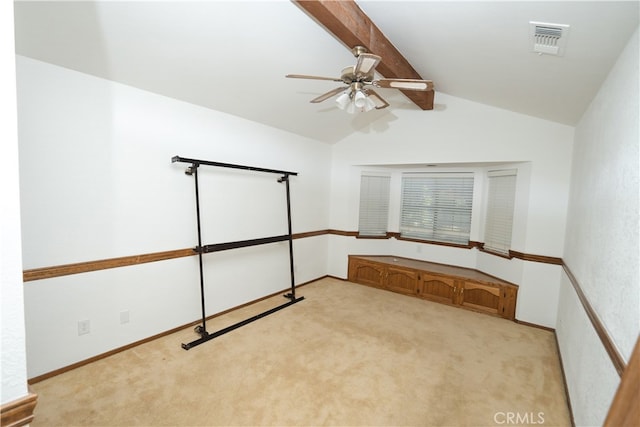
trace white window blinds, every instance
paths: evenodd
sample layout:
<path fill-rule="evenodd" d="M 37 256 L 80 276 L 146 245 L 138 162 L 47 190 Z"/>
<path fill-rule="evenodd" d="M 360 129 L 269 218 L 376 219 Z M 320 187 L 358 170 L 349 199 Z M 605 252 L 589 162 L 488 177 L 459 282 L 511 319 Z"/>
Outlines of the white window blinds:
<path fill-rule="evenodd" d="M 367 174 L 363 174 L 361 178 L 359 220 L 358 233 L 363 236 L 386 236 L 388 223 L 389 200 L 390 190 L 390 176 Z"/>
<path fill-rule="evenodd" d="M 402 180 L 402 194 L 400 226 L 400 232 L 402 237 L 421 239 L 460 244 L 468 244 L 470 232 L 474 181 L 472 173 L 440 173 L 438 174 L 404 174 Z"/>
<path fill-rule="evenodd" d="M 511 241 L 516 183 L 516 170 L 505 170 L 501 171 L 490 171 L 488 174 L 489 185 L 488 190 L 487 211 L 485 228 L 484 249 L 503 254 L 508 255 L 511 245 Z"/>

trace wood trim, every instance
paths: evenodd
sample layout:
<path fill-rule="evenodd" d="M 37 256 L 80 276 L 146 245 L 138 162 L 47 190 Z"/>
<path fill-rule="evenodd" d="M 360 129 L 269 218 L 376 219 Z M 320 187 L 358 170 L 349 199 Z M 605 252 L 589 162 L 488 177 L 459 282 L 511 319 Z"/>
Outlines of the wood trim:
<path fill-rule="evenodd" d="M 599 318 L 597 314 L 591 305 L 575 277 L 567 265 L 563 262 L 562 266 L 574 289 L 585 311 L 595 330 L 619 375 L 622 376 L 626 368 L 626 363 L 618 351 Z"/>
<path fill-rule="evenodd" d="M 338 235 L 343 236 L 357 237 L 358 236 L 358 232 L 356 231 L 348 231 L 332 229 L 328 229 L 328 234 Z"/>
<path fill-rule="evenodd" d="M 157 339 L 167 336 L 202 323 L 202 318 L 191 322 L 143 339 L 109 351 L 58 369 L 29 379 L 28 384 L 34 384 L 97 361 Z M 291 288 L 287 288 L 248 302 L 217 313 L 206 317 L 206 321 L 213 319 L 248 306 L 289 291 Z M 297 285 L 294 287 L 297 289 L 322 279 L 329 276 L 326 275 Z M 4 427 L 4 423 L 0 424 Z"/>
<path fill-rule="evenodd" d="M 484 243 L 476 241 L 469 241 L 468 245 L 463 245 L 448 243 L 401 237 L 400 232 L 386 232 L 386 238 L 395 238 L 399 240 L 409 241 L 421 243 L 463 248 L 466 249 L 471 249 L 475 248 L 488 254 L 510 259 L 515 258 L 527 261 L 559 265 L 563 264 L 562 258 L 539 255 L 531 254 L 510 250 L 508 256 L 488 251 L 483 249 Z M 375 237 L 359 236 L 357 231 L 348 231 L 332 229 L 327 230 L 328 234 L 357 237 L 362 238 L 373 238 Z"/>
<path fill-rule="evenodd" d="M 442 242 L 437 241 L 427 240 L 413 238 L 401 237 L 398 232 L 397 240 L 408 241 L 429 244 L 443 246 L 455 247 L 459 248 L 468 249 L 474 248 L 470 243 L 465 245 L 452 243 Z"/>
<path fill-rule="evenodd" d="M 322 26 L 350 49 L 356 46 L 362 46 L 382 58 L 376 69 L 381 75 L 387 78 L 399 78 L 422 79 L 420 75 L 386 37 L 380 30 L 353 0 L 343 0 L 339 1 L 331 0 L 292 0 L 297 5 Z M 432 110 L 434 106 L 434 91 L 402 91 L 407 97 L 423 110 Z"/>
<path fill-rule="evenodd" d="M 575 427 L 575 422 L 570 397 L 568 385 L 564 368 L 564 364 L 562 358 L 558 338 L 555 330 L 553 330 L 555 344 L 558 357 L 560 364 L 561 371 L 563 382 L 566 400 L 569 411 L 571 426 Z"/>
<path fill-rule="evenodd" d="M 629 363 L 623 374 L 612 404 L 610 408 L 604 423 L 605 427 L 637 426 L 640 422 L 640 384 L 640 337 L 636 342 L 634 349 L 630 358 Z"/>
<path fill-rule="evenodd" d="M 513 256 L 496 252 L 489 250 L 484 248 L 484 244 L 482 244 L 482 246 L 476 248 L 481 252 L 485 253 L 502 258 L 509 259 L 509 260 L 514 258 Z"/>
<path fill-rule="evenodd" d="M 509 259 L 515 258 L 527 261 L 550 264 L 557 265 L 563 265 L 562 258 L 531 254 L 510 250 L 508 255 L 499 254 L 491 251 L 484 250 L 484 242 L 472 241 L 465 245 L 418 239 L 402 237 L 399 232 L 387 232 L 385 237 L 381 237 L 359 236 L 357 231 L 349 231 L 329 229 L 328 234 L 347 236 L 351 236 L 364 239 L 366 238 L 375 239 L 394 238 L 398 240 L 408 241 L 427 244 L 455 247 L 466 249 L 477 249 L 488 254 Z"/>
<path fill-rule="evenodd" d="M 469 241 L 469 245 L 471 248 L 475 248 L 481 250 L 482 250 L 484 246 L 484 242 L 473 241 Z"/>
<path fill-rule="evenodd" d="M 23 270 L 23 282 L 53 278 L 68 275 L 91 272 L 105 269 L 116 268 L 196 255 L 198 253 L 192 248 L 181 249 L 145 254 L 121 257 L 39 268 Z M 461 245 L 401 237 L 399 232 L 387 232 L 385 237 L 359 236 L 358 232 L 333 229 L 325 229 L 292 234 L 293 240 L 329 234 L 349 237 L 386 239 L 391 238 L 408 241 L 469 249 L 476 248 L 482 248 L 483 242 L 470 241 L 468 245 Z M 528 254 L 515 251 L 509 251 L 513 257 L 528 261 L 561 265 L 563 261 L 559 258 Z M 486 252 L 493 255 L 499 256 L 501 255 L 490 252 Z"/>
<path fill-rule="evenodd" d="M 23 281 L 26 282 L 51 278 L 68 275 L 90 272 L 99 270 L 129 266 L 177 258 L 197 255 L 197 252 L 192 248 L 185 248 L 176 250 L 129 256 L 61 265 L 24 270 L 23 273 Z M 329 234 L 329 230 L 319 230 L 309 232 L 292 234 L 292 238 L 297 239 Z"/>
<path fill-rule="evenodd" d="M 326 230 L 320 230 L 308 232 L 300 233 L 296 233 L 292 234 L 292 238 L 293 240 L 310 237 L 329 234 L 329 229 L 324 229 Z"/>
<path fill-rule="evenodd" d="M 85 262 L 55 266 L 25 270 L 23 273 L 23 281 L 25 282 L 75 274 L 107 269 L 134 265 L 195 255 L 197 253 L 191 248 L 137 255 Z"/>
<path fill-rule="evenodd" d="M 26 425 L 32 422 L 34 418 L 34 412 L 37 402 L 37 394 L 29 392 L 26 396 L 4 404 L 3 403 L 0 409 L 0 425 L 7 427 L 17 427 Z"/>
<path fill-rule="evenodd" d="M 358 239 L 386 239 L 395 238 L 400 235 L 398 233 L 390 232 L 386 232 L 386 234 L 381 236 L 363 235 L 356 231 L 350 231 L 330 230 L 332 234 L 346 236 L 352 236 Z"/>
<path fill-rule="evenodd" d="M 106 352 L 55 370 L 29 379 L 27 383 L 31 385 L 45 380 L 86 365 L 138 346 L 174 333 L 184 329 L 201 323 L 201 318 L 188 324 L 177 327 L 132 343 Z"/>
<path fill-rule="evenodd" d="M 622 376 L 627 365 L 610 338 L 602 323 L 584 294 L 577 280 L 568 267 L 561 258 L 531 254 L 510 250 L 509 257 L 520 259 L 524 261 L 543 263 L 562 266 L 573 286 L 584 309 L 614 366 L 619 375 Z M 461 245 L 445 244 L 443 245 L 465 248 L 475 248 L 489 254 L 497 256 L 502 256 L 493 252 L 483 251 L 483 242 L 470 241 L 468 246 Z M 438 244 L 440 243 L 413 239 L 400 238 L 398 233 L 387 232 L 388 236 L 401 240 L 414 241 L 427 244 Z M 348 235 L 347 232 L 342 232 L 341 235 Z"/>
<path fill-rule="evenodd" d="M 541 329 L 549 332 L 553 332 L 555 335 L 555 329 L 553 328 L 524 321 L 515 318 L 515 322 L 522 325 L 535 328 L 537 329 Z"/>
<path fill-rule="evenodd" d="M 517 258 L 522 260 L 543 263 L 558 265 L 563 265 L 562 258 L 546 256 L 530 254 L 525 253 L 512 250 L 509 250 L 509 255 L 514 258 Z"/>

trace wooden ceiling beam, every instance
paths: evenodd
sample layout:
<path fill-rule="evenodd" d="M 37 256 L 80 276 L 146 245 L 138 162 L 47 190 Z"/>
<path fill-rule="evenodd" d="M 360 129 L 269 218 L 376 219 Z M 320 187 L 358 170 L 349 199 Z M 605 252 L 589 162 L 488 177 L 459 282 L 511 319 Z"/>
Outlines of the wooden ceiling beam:
<path fill-rule="evenodd" d="M 291 0 L 350 49 L 356 46 L 362 46 L 382 58 L 376 69 L 384 78 L 423 79 L 411 65 L 353 0 Z M 434 91 L 402 91 L 406 96 L 423 110 L 432 110 L 434 103 Z"/>

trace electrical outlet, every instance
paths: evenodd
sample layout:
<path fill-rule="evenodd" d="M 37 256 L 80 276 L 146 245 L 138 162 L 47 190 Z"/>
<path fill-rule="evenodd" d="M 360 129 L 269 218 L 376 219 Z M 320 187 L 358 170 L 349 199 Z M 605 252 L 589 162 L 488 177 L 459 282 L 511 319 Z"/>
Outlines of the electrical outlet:
<path fill-rule="evenodd" d="M 120 314 L 120 324 L 124 324 L 129 323 L 129 311 L 127 310 L 125 311 L 121 311 Z"/>
<path fill-rule="evenodd" d="M 79 336 L 87 334 L 91 333 L 90 332 L 90 320 L 85 320 L 81 321 L 78 321 L 78 334 Z"/>

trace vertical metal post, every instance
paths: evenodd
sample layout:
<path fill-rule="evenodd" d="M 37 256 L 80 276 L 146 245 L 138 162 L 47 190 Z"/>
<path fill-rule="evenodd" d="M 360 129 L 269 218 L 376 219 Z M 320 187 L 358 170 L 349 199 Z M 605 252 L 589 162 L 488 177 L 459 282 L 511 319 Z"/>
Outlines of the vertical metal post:
<path fill-rule="evenodd" d="M 198 248 L 197 246 L 199 260 L 200 282 L 201 299 L 202 321 L 200 328 L 196 328 L 196 330 L 203 338 L 208 334 L 206 328 L 205 292 L 204 285 L 203 256 L 200 211 L 199 195 L 198 172 L 199 164 L 193 163 L 190 170 L 194 176 L 195 187 L 196 205 L 197 226 L 198 242 Z"/>
<path fill-rule="evenodd" d="M 295 284 L 294 267 L 293 248 L 292 233 L 291 210 L 290 196 L 289 175 L 285 174 L 278 182 L 285 182 L 286 191 L 287 213 L 289 244 L 290 275 L 291 293 L 284 296 L 293 300 L 296 298 L 295 293 Z"/>

